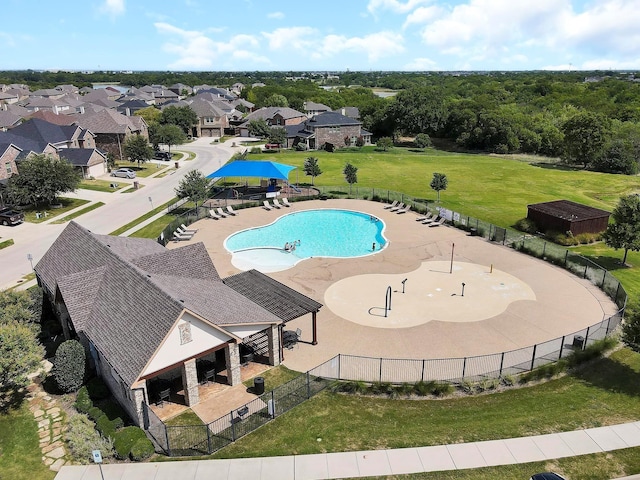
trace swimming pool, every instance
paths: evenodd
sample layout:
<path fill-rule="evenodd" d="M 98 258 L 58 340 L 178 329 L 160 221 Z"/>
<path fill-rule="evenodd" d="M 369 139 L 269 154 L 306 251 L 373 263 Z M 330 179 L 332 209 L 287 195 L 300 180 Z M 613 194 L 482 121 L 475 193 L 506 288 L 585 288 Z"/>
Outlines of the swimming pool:
<path fill-rule="evenodd" d="M 240 269 L 255 268 L 263 272 L 287 269 L 304 259 L 315 257 L 330 257 L 345 258 L 358 257 L 373 254 L 386 246 L 387 242 L 383 234 L 385 224 L 380 219 L 361 212 L 333 209 L 318 209 L 291 213 L 280 217 L 271 224 L 238 232 L 228 237 L 224 244 L 226 249 L 233 253 L 232 263 Z M 286 251 L 284 248 L 287 243 L 296 245 L 294 250 Z"/>

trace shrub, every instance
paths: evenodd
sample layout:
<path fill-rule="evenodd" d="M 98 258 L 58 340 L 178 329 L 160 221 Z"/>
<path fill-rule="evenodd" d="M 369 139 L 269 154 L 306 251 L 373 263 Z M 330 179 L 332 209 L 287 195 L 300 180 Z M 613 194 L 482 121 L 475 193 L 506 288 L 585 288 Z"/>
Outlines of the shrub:
<path fill-rule="evenodd" d="M 130 454 L 132 461 L 143 461 L 149 458 L 155 453 L 155 449 L 153 443 L 146 436 L 144 439 L 140 439 L 132 446 Z"/>
<path fill-rule="evenodd" d="M 103 437 L 108 438 L 115 438 L 116 428 L 115 424 L 105 415 L 103 413 L 95 422 L 96 428 L 102 435 Z"/>
<path fill-rule="evenodd" d="M 88 413 L 89 409 L 93 408 L 93 403 L 90 398 L 87 388 L 84 386 L 79 389 L 77 394 L 76 399 L 74 406 L 77 411 L 81 413 Z"/>
<path fill-rule="evenodd" d="M 96 406 L 92 406 L 87 412 L 89 418 L 95 422 L 101 417 L 105 415 L 103 411 L 98 407 Z"/>
<path fill-rule="evenodd" d="M 84 380 L 86 360 L 84 347 L 77 340 L 69 340 L 62 343 L 56 351 L 53 363 L 52 374 L 55 381 L 59 389 L 63 392 L 67 393 L 77 391 L 82 385 Z"/>
<path fill-rule="evenodd" d="M 68 424 L 68 429 L 65 434 L 65 438 L 69 447 L 69 451 L 75 462 L 83 464 L 90 463 L 92 456 L 92 451 L 96 449 L 101 451 L 103 458 L 113 457 L 113 446 L 111 441 L 102 437 L 95 429 L 94 425 L 85 414 L 81 414 L 70 416 Z"/>
<path fill-rule="evenodd" d="M 414 386 L 414 390 L 415 394 L 420 396 L 424 396 L 428 395 L 431 391 L 432 383 L 433 382 L 429 383 L 422 381 L 418 381 Z"/>
<path fill-rule="evenodd" d="M 116 433 L 114 438 L 113 445 L 117 456 L 121 459 L 128 459 L 130 455 L 132 447 L 137 441 L 147 437 L 141 428 L 133 426 L 129 426 L 124 428 Z"/>
<path fill-rule="evenodd" d="M 260 154 L 262 153 L 262 149 L 261 148 L 256 146 L 251 148 L 249 153 L 252 154 Z"/>
<path fill-rule="evenodd" d="M 527 218 L 520 218 L 515 224 L 515 228 L 520 231 L 532 234 L 535 234 L 538 230 L 536 223 L 531 220 Z"/>
<path fill-rule="evenodd" d="M 564 360 L 569 367 L 574 367 L 582 363 L 601 357 L 604 352 L 612 348 L 617 344 L 616 340 L 610 337 L 594 342 L 583 350 L 576 350 Z"/>
<path fill-rule="evenodd" d="M 110 396 L 110 392 L 108 388 L 104 382 L 100 377 L 94 377 L 86 384 L 86 388 L 89 394 L 90 398 L 94 401 L 102 400 L 107 398 Z"/>
<path fill-rule="evenodd" d="M 511 375 L 505 375 L 500 378 L 500 379 L 503 385 L 508 386 L 512 386 L 515 384 L 515 380 L 513 376 Z"/>
<path fill-rule="evenodd" d="M 370 386 L 370 390 L 372 394 L 385 395 L 389 395 L 393 390 L 393 388 L 391 384 L 387 382 L 375 382 Z"/>
<path fill-rule="evenodd" d="M 443 396 L 451 394 L 453 390 L 453 386 L 451 384 L 442 382 L 434 382 L 431 392 L 434 396 Z"/>
<path fill-rule="evenodd" d="M 468 394 L 473 394 L 477 391 L 476 390 L 477 387 L 475 383 L 467 380 L 464 380 L 460 386 L 460 389 L 464 392 Z"/>

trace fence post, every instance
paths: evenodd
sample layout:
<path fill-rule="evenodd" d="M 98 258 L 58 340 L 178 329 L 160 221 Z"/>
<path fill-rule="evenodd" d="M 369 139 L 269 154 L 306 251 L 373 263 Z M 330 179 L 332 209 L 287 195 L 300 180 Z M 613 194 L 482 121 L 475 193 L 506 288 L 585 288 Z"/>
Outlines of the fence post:
<path fill-rule="evenodd" d="M 464 380 L 466 371 L 466 363 L 467 357 L 464 357 L 463 362 L 462 379 L 463 380 Z"/>
<path fill-rule="evenodd" d="M 230 414 L 230 418 L 232 438 L 232 442 L 235 442 L 236 439 L 235 434 L 235 423 L 233 420 L 233 411 L 231 411 Z"/>
<path fill-rule="evenodd" d="M 338 380 L 342 380 L 341 375 L 341 354 L 338 354 Z"/>
<path fill-rule="evenodd" d="M 606 276 L 608 272 L 605 268 L 602 280 L 600 287 L 602 289 L 604 289 L 605 282 L 606 278 Z"/>
<path fill-rule="evenodd" d="M 169 441 L 168 428 L 163 422 L 167 447 L 167 455 L 170 456 L 171 456 L 171 449 Z"/>
<path fill-rule="evenodd" d="M 308 370 L 306 373 L 307 395 L 307 399 L 309 399 L 311 395 L 310 390 L 310 376 Z"/>
<path fill-rule="evenodd" d="M 536 352 L 537 348 L 537 344 L 536 343 L 533 347 L 533 352 L 531 361 L 531 365 L 530 370 L 533 370 L 534 366 Z"/>
<path fill-rule="evenodd" d="M 542 256 L 544 258 L 546 250 L 546 246 L 547 242 L 546 241 L 543 243 L 543 247 Z"/>
<path fill-rule="evenodd" d="M 588 264 L 589 263 L 585 262 L 585 269 L 583 274 L 583 278 L 587 279 L 586 278 L 588 269 Z"/>
<path fill-rule="evenodd" d="M 380 358 L 379 375 L 379 382 L 382 382 L 382 374 L 383 362 L 383 358 Z"/>
<path fill-rule="evenodd" d="M 500 368 L 499 372 L 499 376 L 501 376 L 502 375 L 504 359 L 505 354 L 506 353 L 502 352 L 501 357 Z"/>
<path fill-rule="evenodd" d="M 565 336 L 563 335 L 561 342 L 560 350 L 558 359 L 560 360 L 562 357 L 563 350 L 565 342 Z"/>
<path fill-rule="evenodd" d="M 425 365 L 426 360 L 424 358 L 422 361 L 422 368 L 421 377 L 421 381 L 424 381 Z"/>
<path fill-rule="evenodd" d="M 610 327 L 612 316 L 609 316 L 608 320 L 607 321 L 606 334 L 604 335 L 608 336 L 610 331 Z"/>
<path fill-rule="evenodd" d="M 568 255 L 569 251 L 567 249 L 565 253 L 564 264 L 564 265 L 566 269 Z"/>
<path fill-rule="evenodd" d="M 211 443 L 211 433 L 208 424 L 206 424 L 205 427 L 207 431 L 207 439 L 208 449 L 208 453 L 211 454 L 213 453 Z"/>
<path fill-rule="evenodd" d="M 584 350 L 586 348 L 589 336 L 589 332 L 591 327 L 589 326 L 586 331 L 585 338 L 585 339 L 582 350 Z"/>
<path fill-rule="evenodd" d="M 273 412 L 272 419 L 276 418 L 276 408 L 274 396 L 274 390 L 271 390 L 271 399 Z"/>

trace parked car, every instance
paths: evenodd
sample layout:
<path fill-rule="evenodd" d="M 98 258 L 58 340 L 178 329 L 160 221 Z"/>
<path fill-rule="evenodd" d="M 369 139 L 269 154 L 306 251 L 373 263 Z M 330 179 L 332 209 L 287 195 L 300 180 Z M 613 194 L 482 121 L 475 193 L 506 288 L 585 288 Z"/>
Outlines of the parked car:
<path fill-rule="evenodd" d="M 136 172 L 129 168 L 120 168 L 110 173 L 112 177 L 116 177 L 127 178 L 132 179 L 136 177 Z"/>
<path fill-rule="evenodd" d="M 154 159 L 157 159 L 166 161 L 170 161 L 172 156 L 170 152 L 168 152 L 157 150 L 154 154 Z"/>
<path fill-rule="evenodd" d="M 564 480 L 566 479 L 558 474 L 551 472 L 542 472 L 544 473 L 539 473 L 535 474 L 530 477 L 530 480 Z"/>
<path fill-rule="evenodd" d="M 15 225 L 23 223 L 25 217 L 24 213 L 15 211 L 8 207 L 3 207 L 5 208 L 0 208 L 0 223 L 5 226 L 11 225 Z"/>

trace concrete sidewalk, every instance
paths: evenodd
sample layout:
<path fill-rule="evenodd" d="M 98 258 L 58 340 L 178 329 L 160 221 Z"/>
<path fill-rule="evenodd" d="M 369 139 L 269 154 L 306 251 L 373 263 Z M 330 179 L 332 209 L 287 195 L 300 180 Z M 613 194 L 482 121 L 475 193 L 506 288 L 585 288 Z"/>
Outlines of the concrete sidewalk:
<path fill-rule="evenodd" d="M 640 422 L 553 434 L 470 443 L 413 448 L 274 457 L 151 463 L 102 465 L 104 478 L 111 480 L 147 479 L 154 480 L 179 478 L 183 480 L 243 480 L 248 478 L 272 480 L 330 479 L 394 475 L 452 470 L 472 469 L 482 467 L 536 462 L 640 446 Z M 64 466 L 54 480 L 101 480 L 101 474 L 97 465 L 83 466 Z"/>

